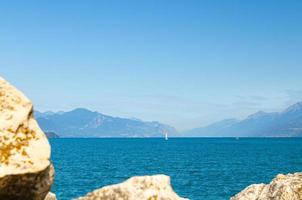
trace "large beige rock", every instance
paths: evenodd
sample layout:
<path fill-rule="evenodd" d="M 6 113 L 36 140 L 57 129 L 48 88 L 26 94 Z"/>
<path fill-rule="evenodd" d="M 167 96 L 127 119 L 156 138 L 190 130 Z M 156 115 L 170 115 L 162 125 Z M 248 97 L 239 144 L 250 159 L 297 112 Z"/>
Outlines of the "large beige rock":
<path fill-rule="evenodd" d="M 275 178 L 273 179 L 271 183 L 266 185 L 264 184 L 256 184 L 249 186 L 245 189 L 235 196 L 230 199 L 233 200 L 302 200 L 302 173 L 296 173 L 294 174 L 290 174 L 284 175 L 280 174 Z"/>
<path fill-rule="evenodd" d="M 53 181 L 54 171 L 53 167 L 50 162 L 50 146 L 46 137 L 39 127 L 33 116 L 33 106 L 29 99 L 2 78 L 0 76 L 0 200 L 43 200 L 49 191 Z"/>
<path fill-rule="evenodd" d="M 141 176 L 133 177 L 129 179 L 122 183 L 114 185 L 104 187 L 87 194 L 85 197 L 81 197 L 77 200 L 186 200 L 178 196 L 173 190 L 170 184 L 170 177 L 163 175 L 155 175 L 153 176 Z"/>

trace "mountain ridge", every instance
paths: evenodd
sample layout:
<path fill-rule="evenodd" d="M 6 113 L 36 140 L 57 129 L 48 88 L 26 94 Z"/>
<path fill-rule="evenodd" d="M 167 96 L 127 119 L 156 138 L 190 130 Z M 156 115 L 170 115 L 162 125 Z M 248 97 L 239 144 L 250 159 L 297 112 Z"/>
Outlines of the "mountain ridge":
<path fill-rule="evenodd" d="M 290 106 L 283 111 L 279 112 L 267 112 L 259 111 L 246 117 L 245 119 L 241 120 L 237 120 L 233 119 L 229 124 L 225 125 L 225 120 L 219 121 L 212 124 L 206 126 L 184 131 L 181 134 L 182 136 L 187 137 L 302 137 L 302 102 L 299 102 Z"/>
<path fill-rule="evenodd" d="M 129 118 L 115 117 L 103 114 L 96 111 L 91 111 L 85 108 L 77 108 L 70 111 L 62 112 L 64 111 L 54 112 L 50 111 L 44 112 L 35 111 L 35 115 L 42 129 L 46 132 L 55 132 L 61 137 L 163 137 L 167 132 L 170 137 L 302 137 L 302 102 L 298 102 L 280 112 L 267 112 L 259 111 L 248 116 L 244 119 L 240 120 L 230 118 L 213 123 L 207 126 L 201 127 L 179 132 L 173 127 L 156 121 L 145 121 L 135 118 Z"/>
<path fill-rule="evenodd" d="M 146 122 L 138 119 L 128 118 L 114 117 L 100 113 L 96 111 L 91 111 L 85 108 L 77 108 L 70 111 L 64 112 L 53 112 L 49 111 L 42 113 L 44 112 L 35 111 L 35 115 L 40 126 L 46 132 L 54 132 L 61 137 L 163 137 L 166 132 L 169 135 L 177 135 L 178 133 L 174 127 L 155 121 Z"/>

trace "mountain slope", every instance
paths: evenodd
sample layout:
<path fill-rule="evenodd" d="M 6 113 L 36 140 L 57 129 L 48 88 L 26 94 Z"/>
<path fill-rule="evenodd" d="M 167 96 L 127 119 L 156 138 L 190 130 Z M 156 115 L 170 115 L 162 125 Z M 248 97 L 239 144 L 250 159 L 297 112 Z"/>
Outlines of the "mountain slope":
<path fill-rule="evenodd" d="M 45 132 L 45 134 L 47 137 L 48 138 L 59 138 L 59 137 L 56 133 L 52 132 Z"/>
<path fill-rule="evenodd" d="M 289 107 L 285 111 L 278 113 L 272 113 L 258 112 L 247 117 L 246 119 L 238 121 L 234 120 L 225 120 L 212 124 L 208 126 L 194 129 L 186 131 L 182 133 L 183 136 L 208 137 L 273 137 L 302 137 L 302 101 Z"/>
<path fill-rule="evenodd" d="M 173 127 L 157 122 L 145 122 L 140 120 L 115 117 L 104 115 L 100 113 L 81 108 L 79 108 L 68 112 L 63 112 L 55 113 L 49 112 L 43 113 L 39 112 L 35 113 L 38 122 L 42 129 L 47 132 L 56 132 L 61 137 L 162 137 L 166 131 L 170 135 L 176 135 L 177 131 Z"/>

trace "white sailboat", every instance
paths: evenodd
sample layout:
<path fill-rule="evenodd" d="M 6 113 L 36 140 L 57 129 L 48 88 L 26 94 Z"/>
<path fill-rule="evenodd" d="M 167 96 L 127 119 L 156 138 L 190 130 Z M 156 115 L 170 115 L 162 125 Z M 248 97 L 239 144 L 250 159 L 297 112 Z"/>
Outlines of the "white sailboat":
<path fill-rule="evenodd" d="M 166 131 L 165 136 L 165 140 L 168 140 L 168 135 Z"/>

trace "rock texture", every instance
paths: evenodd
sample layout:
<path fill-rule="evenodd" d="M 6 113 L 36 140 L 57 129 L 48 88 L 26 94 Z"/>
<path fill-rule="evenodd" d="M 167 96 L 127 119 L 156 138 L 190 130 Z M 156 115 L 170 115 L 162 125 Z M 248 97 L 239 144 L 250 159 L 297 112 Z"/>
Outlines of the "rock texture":
<path fill-rule="evenodd" d="M 264 184 L 256 184 L 249 186 L 241 192 L 235 196 L 230 199 L 233 200 L 302 200 L 302 173 L 296 173 L 294 174 L 290 174 L 284 175 L 280 174 L 275 178 L 273 179 L 271 183 L 266 185 Z"/>
<path fill-rule="evenodd" d="M 45 200 L 57 200 L 56 197 L 56 195 L 50 192 L 49 192 L 46 197 Z"/>
<path fill-rule="evenodd" d="M 85 197 L 81 197 L 77 200 L 186 200 L 178 196 L 173 190 L 170 184 L 170 177 L 163 175 L 155 175 L 153 176 L 143 176 L 133 177 L 129 179 L 122 183 L 114 185 L 104 187 L 87 194 Z"/>
<path fill-rule="evenodd" d="M 50 162 L 50 146 L 44 133 L 42 132 L 33 116 L 33 107 L 29 99 L 2 78 L 0 76 L 0 199 L 11 200 L 44 200 L 51 187 L 53 181 L 54 171 L 53 167 Z"/>

